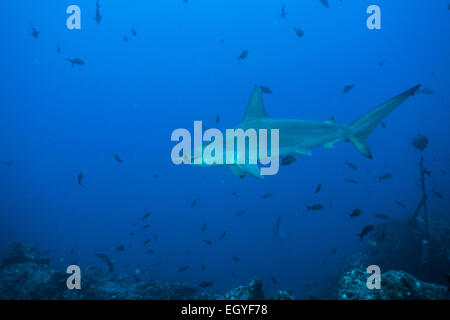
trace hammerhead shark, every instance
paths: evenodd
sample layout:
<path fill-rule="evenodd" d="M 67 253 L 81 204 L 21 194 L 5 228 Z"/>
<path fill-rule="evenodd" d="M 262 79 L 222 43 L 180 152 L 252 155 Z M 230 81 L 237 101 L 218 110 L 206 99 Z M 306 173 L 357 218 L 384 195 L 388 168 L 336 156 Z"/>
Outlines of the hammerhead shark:
<path fill-rule="evenodd" d="M 290 155 L 297 157 L 303 155 L 311 155 L 311 148 L 318 146 L 322 146 L 326 148 L 334 148 L 333 144 L 343 139 L 350 141 L 359 152 L 364 156 L 371 159 L 372 155 L 368 144 L 367 139 L 374 129 L 382 122 L 384 118 L 407 99 L 418 91 L 421 85 L 419 84 L 390 99 L 366 113 L 362 115 L 349 125 L 345 125 L 339 124 L 334 121 L 317 121 L 294 119 L 273 119 L 266 113 L 263 100 L 263 93 L 261 87 L 255 86 L 249 100 L 245 115 L 241 123 L 234 128 L 243 130 L 252 129 L 256 130 L 265 129 L 269 131 L 274 128 L 279 130 L 279 157 Z M 233 173 L 241 178 L 248 174 L 258 178 L 263 178 L 257 164 L 222 164 L 231 166 Z M 200 166 L 213 166 L 217 164 L 207 165 L 201 162 Z M 202 149 L 208 147 L 203 144 Z"/>

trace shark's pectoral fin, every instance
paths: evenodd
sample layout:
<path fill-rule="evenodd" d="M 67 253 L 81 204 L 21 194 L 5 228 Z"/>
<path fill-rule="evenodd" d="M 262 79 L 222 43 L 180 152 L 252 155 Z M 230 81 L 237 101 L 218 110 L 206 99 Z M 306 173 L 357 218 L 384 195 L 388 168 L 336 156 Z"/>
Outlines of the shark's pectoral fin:
<path fill-rule="evenodd" d="M 310 149 L 303 146 L 297 146 L 295 152 L 296 154 L 301 155 L 306 155 L 311 156 L 311 154 L 312 154 Z"/>
<path fill-rule="evenodd" d="M 230 167 L 232 168 L 231 169 L 234 175 L 241 178 L 244 178 L 246 174 L 246 172 L 242 170 L 242 169 L 235 165 L 234 165 Z"/>
<path fill-rule="evenodd" d="M 341 139 L 336 139 L 338 140 L 331 141 L 322 145 L 324 146 L 322 147 L 327 148 L 331 148 L 329 149 L 335 148 L 334 143 L 335 143 Z"/>
<path fill-rule="evenodd" d="M 257 178 L 261 179 L 265 178 L 261 175 L 260 170 L 260 168 L 255 164 L 239 164 L 231 166 L 232 170 L 235 175 L 241 177 L 245 176 L 245 174 L 249 174 Z"/>

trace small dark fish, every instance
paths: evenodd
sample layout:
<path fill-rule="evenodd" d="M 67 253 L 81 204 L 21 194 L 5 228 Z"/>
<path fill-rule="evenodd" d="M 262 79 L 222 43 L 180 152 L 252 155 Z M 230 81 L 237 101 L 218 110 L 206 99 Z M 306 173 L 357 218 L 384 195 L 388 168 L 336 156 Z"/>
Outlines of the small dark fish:
<path fill-rule="evenodd" d="M 433 189 L 431 189 L 431 191 L 437 198 L 442 199 L 443 197 L 443 195 L 439 192 Z"/>
<path fill-rule="evenodd" d="M 381 182 L 382 180 L 386 180 L 392 178 L 393 175 L 390 173 L 387 173 L 383 174 L 384 175 L 378 177 L 379 181 Z"/>
<path fill-rule="evenodd" d="M 35 38 L 36 39 L 39 37 L 40 31 L 39 32 L 36 28 L 32 27 L 31 26 L 32 30 L 31 36 Z"/>
<path fill-rule="evenodd" d="M 114 154 L 114 158 L 117 162 L 122 163 L 123 163 L 123 161 L 119 156 L 118 154 Z"/>
<path fill-rule="evenodd" d="M 77 58 L 72 59 L 66 58 L 65 60 L 71 63 L 72 67 L 74 67 L 76 65 L 83 66 L 85 64 L 84 60 Z"/>
<path fill-rule="evenodd" d="M 283 157 L 281 163 L 282 166 L 286 166 L 291 164 L 295 162 L 296 160 L 296 158 L 294 156 L 290 155 Z"/>
<path fill-rule="evenodd" d="M 386 128 L 386 125 L 383 121 L 382 126 L 384 128 Z"/>
<path fill-rule="evenodd" d="M 319 183 L 316 188 L 315 193 L 316 195 L 319 191 L 320 193 L 320 191 L 322 187 L 321 183 L 320 185 Z"/>
<path fill-rule="evenodd" d="M 269 87 L 265 86 L 259 86 L 261 89 L 262 93 L 267 94 L 272 94 L 272 91 Z"/>
<path fill-rule="evenodd" d="M 330 8 L 328 1 L 329 0 L 320 0 L 320 1 L 326 8 Z"/>
<path fill-rule="evenodd" d="M 142 229 L 142 230 L 146 230 L 147 229 L 151 227 L 149 226 L 151 225 L 147 224 L 143 226 Z"/>
<path fill-rule="evenodd" d="M 199 200 L 201 199 L 197 198 L 193 200 L 190 206 L 190 208 L 194 208 Z"/>
<path fill-rule="evenodd" d="M 304 36 L 304 31 L 299 28 L 294 28 L 294 30 L 297 36 L 297 37 L 301 38 L 300 37 Z"/>
<path fill-rule="evenodd" d="M 334 254 L 338 252 L 338 248 L 334 248 L 329 251 L 331 252 L 329 253 Z"/>
<path fill-rule="evenodd" d="M 306 205 L 306 211 L 315 210 L 320 210 L 324 209 L 324 206 L 320 204 L 316 204 L 312 205 Z"/>
<path fill-rule="evenodd" d="M 154 253 L 155 255 L 155 250 L 151 249 L 147 250 L 148 253 L 153 255 Z"/>
<path fill-rule="evenodd" d="M 377 214 L 374 216 L 380 219 L 388 220 L 389 218 L 389 216 L 385 214 Z"/>
<path fill-rule="evenodd" d="M 151 212 L 147 212 L 142 218 L 142 220 L 144 220 L 148 218 L 149 216 L 150 218 Z"/>
<path fill-rule="evenodd" d="M 132 237 L 134 236 L 134 232 L 130 232 L 129 236 L 130 234 L 130 237 Z"/>
<path fill-rule="evenodd" d="M 231 194 L 232 194 L 232 196 L 238 197 L 238 193 L 233 191 Z"/>
<path fill-rule="evenodd" d="M 122 245 L 119 246 L 115 249 L 118 251 L 124 251 L 125 249 L 126 248 Z"/>
<path fill-rule="evenodd" d="M 225 231 L 217 238 L 221 240 L 222 239 L 226 236 L 227 232 Z"/>
<path fill-rule="evenodd" d="M 399 201 L 396 201 L 396 204 L 401 207 L 404 208 L 406 208 L 406 205 L 403 203 Z"/>
<path fill-rule="evenodd" d="M 154 236 L 154 241 L 157 241 L 158 240 L 158 236 L 156 233 Z"/>
<path fill-rule="evenodd" d="M 344 93 L 342 94 L 345 94 L 349 92 L 349 91 L 355 87 L 355 85 L 353 84 L 349 85 L 347 85 L 344 87 L 342 92 Z"/>
<path fill-rule="evenodd" d="M 77 178 L 78 182 L 79 185 L 83 186 L 82 183 L 82 182 L 85 177 L 85 170 L 81 170 L 78 174 Z"/>
<path fill-rule="evenodd" d="M 131 31 L 132 35 L 136 37 L 137 35 L 137 33 L 135 29 L 133 28 L 131 28 Z"/>
<path fill-rule="evenodd" d="M 248 50 L 243 50 L 241 54 L 237 57 L 238 60 L 242 60 L 246 58 L 248 55 Z"/>
<path fill-rule="evenodd" d="M 420 89 L 417 91 L 424 94 L 428 94 L 430 95 L 435 94 L 435 91 L 433 89 L 429 88 L 422 88 L 424 89 Z"/>
<path fill-rule="evenodd" d="M 207 270 L 206 269 L 206 265 L 202 264 L 201 265 L 202 272 L 203 271 Z"/>
<path fill-rule="evenodd" d="M 358 181 L 354 179 L 349 178 L 345 178 L 344 181 L 351 184 L 358 184 Z"/>
<path fill-rule="evenodd" d="M 144 246 L 151 242 L 151 238 L 150 237 L 148 238 L 144 241 Z"/>
<path fill-rule="evenodd" d="M 347 161 L 346 160 L 345 165 L 346 165 L 350 168 L 356 170 L 358 169 L 358 166 L 355 164 L 351 162 Z"/>
<path fill-rule="evenodd" d="M 238 211 L 235 215 L 236 216 L 241 216 L 245 214 L 245 211 L 241 210 L 242 211 Z"/>
<path fill-rule="evenodd" d="M 10 167 L 14 165 L 14 161 L 8 161 L 7 163 L 6 161 L 6 165 L 9 167 Z"/>
<path fill-rule="evenodd" d="M 334 116 L 333 116 L 329 118 L 328 119 L 327 121 L 334 123 L 336 123 L 336 120 Z"/>
<path fill-rule="evenodd" d="M 224 43 L 224 39 L 219 39 L 219 43 L 222 44 Z"/>
<path fill-rule="evenodd" d="M 101 14 L 99 8 L 100 10 L 100 6 L 98 0 L 96 2 L 96 15 L 93 19 L 98 23 L 96 24 L 100 24 L 103 16 Z"/>
<path fill-rule="evenodd" d="M 158 174 L 156 172 L 154 175 L 154 179 L 157 179 L 158 178 Z"/>
<path fill-rule="evenodd" d="M 232 259 L 233 260 L 236 262 L 240 262 L 241 260 L 237 257 L 233 256 Z"/>
<path fill-rule="evenodd" d="M 203 232 L 206 231 L 207 227 L 207 221 L 205 221 L 202 226 L 200 230 Z"/>
<path fill-rule="evenodd" d="M 204 288 L 212 287 L 213 285 L 213 281 L 204 281 L 200 283 L 199 286 L 199 287 Z"/>
<path fill-rule="evenodd" d="M 123 41 L 125 42 L 129 42 L 127 41 L 129 40 L 127 35 L 124 35 L 123 37 Z"/>
<path fill-rule="evenodd" d="M 277 279 L 276 278 L 272 276 L 271 279 L 272 282 L 275 286 L 277 283 Z"/>
<path fill-rule="evenodd" d="M 220 122 L 220 117 L 218 114 L 216 117 L 216 124 Z"/>
<path fill-rule="evenodd" d="M 285 18 L 287 14 L 285 10 L 285 5 L 283 5 L 281 11 L 280 17 L 284 19 Z"/>
<path fill-rule="evenodd" d="M 359 208 L 355 208 L 357 209 L 354 209 L 352 213 L 349 214 L 350 218 L 352 218 L 360 216 L 362 213 L 362 212 Z"/>
<path fill-rule="evenodd" d="M 102 253 L 95 253 L 95 256 L 102 260 L 106 263 L 107 263 L 109 272 L 114 272 L 114 267 L 112 263 L 107 255 Z"/>
<path fill-rule="evenodd" d="M 57 44 L 57 48 L 56 49 L 58 54 L 61 53 L 61 49 L 59 45 L 60 44 Z"/>
<path fill-rule="evenodd" d="M 202 241 L 208 245 L 212 245 L 212 241 L 208 240 L 207 241 L 206 239 Z"/>
<path fill-rule="evenodd" d="M 362 230 L 360 234 L 356 235 L 359 236 L 363 241 L 364 236 L 365 236 L 369 233 L 374 229 L 374 226 L 372 225 L 366 225 Z"/>
<path fill-rule="evenodd" d="M 266 193 L 262 195 L 261 198 L 263 199 L 267 199 L 273 196 L 273 194 L 271 193 Z"/>
<path fill-rule="evenodd" d="M 385 61 L 383 60 L 382 60 L 378 62 L 378 66 L 381 67 L 384 65 Z"/>
<path fill-rule="evenodd" d="M 191 267 L 187 266 L 182 266 L 178 268 L 178 272 L 183 272 L 189 269 Z"/>
<path fill-rule="evenodd" d="M 69 252 L 71 254 L 73 254 L 75 251 L 77 247 L 78 246 L 74 246 Z"/>

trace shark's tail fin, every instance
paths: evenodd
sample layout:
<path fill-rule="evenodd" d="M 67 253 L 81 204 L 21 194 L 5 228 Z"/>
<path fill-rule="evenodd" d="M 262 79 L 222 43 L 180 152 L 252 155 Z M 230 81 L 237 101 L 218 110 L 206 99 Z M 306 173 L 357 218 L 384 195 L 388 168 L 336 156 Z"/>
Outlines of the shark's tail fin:
<path fill-rule="evenodd" d="M 372 158 L 372 156 L 367 142 L 367 138 L 371 133 L 385 117 L 409 97 L 414 95 L 421 85 L 419 84 L 389 100 L 361 116 L 350 125 L 352 133 L 348 138 L 353 144 L 359 152 L 368 158 Z"/>

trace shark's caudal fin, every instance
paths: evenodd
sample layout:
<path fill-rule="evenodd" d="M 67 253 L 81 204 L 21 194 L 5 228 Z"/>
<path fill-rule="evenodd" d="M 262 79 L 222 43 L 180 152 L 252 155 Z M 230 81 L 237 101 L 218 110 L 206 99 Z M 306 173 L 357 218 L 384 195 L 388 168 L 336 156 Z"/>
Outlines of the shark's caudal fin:
<path fill-rule="evenodd" d="M 350 125 L 350 129 L 352 130 L 353 134 L 347 138 L 353 143 L 353 144 L 359 152 L 368 158 L 373 158 L 367 142 L 367 138 L 371 133 L 385 117 L 409 97 L 414 95 L 421 85 L 419 84 L 412 88 L 387 101 L 361 116 Z"/>

